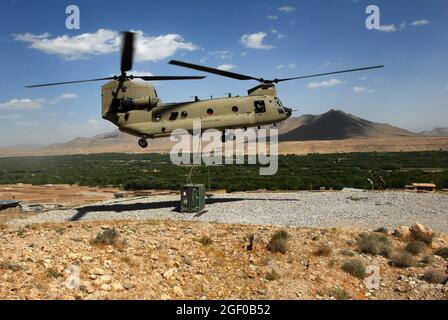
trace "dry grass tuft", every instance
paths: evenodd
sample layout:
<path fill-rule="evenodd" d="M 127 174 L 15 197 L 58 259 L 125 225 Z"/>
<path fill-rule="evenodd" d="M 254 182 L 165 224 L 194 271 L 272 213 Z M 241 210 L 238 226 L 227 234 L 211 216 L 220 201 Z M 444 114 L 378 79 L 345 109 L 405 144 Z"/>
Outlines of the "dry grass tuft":
<path fill-rule="evenodd" d="M 324 256 L 326 257 L 331 255 L 332 253 L 332 248 L 329 246 L 325 244 L 321 244 L 313 254 L 316 256 Z"/>
<path fill-rule="evenodd" d="M 381 255 L 385 257 L 389 257 L 391 253 L 391 244 L 389 239 L 386 235 L 375 233 L 361 233 L 358 238 L 358 244 L 359 250 L 363 253 L 375 255 Z"/>
<path fill-rule="evenodd" d="M 328 296 L 333 297 L 338 300 L 346 300 L 350 299 L 350 295 L 349 294 L 345 289 L 335 288 L 328 291 Z"/>
<path fill-rule="evenodd" d="M 347 262 L 342 265 L 342 270 L 350 274 L 351 275 L 360 279 L 364 279 L 366 276 L 366 269 L 362 261 L 355 259 L 354 259 Z"/>
<path fill-rule="evenodd" d="M 443 247 L 436 249 L 434 252 L 434 254 L 444 258 L 444 259 L 448 259 L 448 247 Z"/>
<path fill-rule="evenodd" d="M 267 249 L 272 252 L 275 253 L 279 252 L 283 254 L 287 252 L 288 248 L 288 243 L 289 235 L 286 230 L 279 230 L 273 234 L 267 246 Z"/>
<path fill-rule="evenodd" d="M 273 269 L 271 271 L 266 274 L 266 279 L 269 281 L 274 281 L 280 279 L 280 275 Z"/>
<path fill-rule="evenodd" d="M 416 261 L 413 255 L 407 251 L 401 250 L 392 255 L 390 260 L 392 265 L 399 268 L 406 268 L 411 267 L 416 265 Z"/>
<path fill-rule="evenodd" d="M 446 283 L 448 279 L 448 275 L 442 270 L 434 269 L 430 269 L 426 271 L 423 276 L 422 279 L 429 283 L 438 284 L 444 284 Z"/>
<path fill-rule="evenodd" d="M 213 243 L 213 239 L 212 241 L 211 237 L 207 236 L 203 236 L 197 241 L 200 243 L 205 246 L 208 246 L 212 244 Z"/>
<path fill-rule="evenodd" d="M 113 229 L 107 229 L 102 232 L 98 233 L 95 238 L 95 239 L 92 240 L 92 244 L 97 245 L 113 245 L 117 243 L 119 236 L 119 235 L 115 228 L 111 228 Z"/>
<path fill-rule="evenodd" d="M 16 264 L 7 261 L 4 261 L 0 262 L 0 270 L 9 270 L 14 272 L 19 271 L 23 269 L 20 265 Z"/>

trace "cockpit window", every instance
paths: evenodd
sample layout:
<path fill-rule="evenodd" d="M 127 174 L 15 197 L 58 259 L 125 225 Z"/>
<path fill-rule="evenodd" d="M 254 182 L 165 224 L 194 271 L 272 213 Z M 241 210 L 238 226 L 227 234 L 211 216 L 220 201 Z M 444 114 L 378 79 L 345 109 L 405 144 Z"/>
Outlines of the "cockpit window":
<path fill-rule="evenodd" d="M 277 107 L 282 108 L 283 108 L 283 105 L 281 101 L 277 98 L 275 99 L 276 101 Z"/>
<path fill-rule="evenodd" d="M 285 112 L 284 107 L 281 101 L 277 98 L 275 99 L 276 103 L 277 109 L 279 113 L 280 114 L 284 114 Z"/>

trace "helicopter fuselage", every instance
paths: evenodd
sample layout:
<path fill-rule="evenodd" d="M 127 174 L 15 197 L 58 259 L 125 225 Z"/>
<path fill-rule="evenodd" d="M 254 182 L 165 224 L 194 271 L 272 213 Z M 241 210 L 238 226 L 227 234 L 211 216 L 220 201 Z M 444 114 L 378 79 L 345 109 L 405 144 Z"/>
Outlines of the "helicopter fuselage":
<path fill-rule="evenodd" d="M 276 95 L 275 87 L 271 85 L 261 85 L 249 90 L 249 95 L 203 100 L 196 99 L 191 101 L 176 103 L 162 103 L 158 97 L 156 91 L 152 85 L 127 80 L 117 92 L 118 81 L 112 81 L 102 86 L 103 117 L 118 126 L 120 130 L 126 133 L 146 139 L 168 136 L 172 132 L 177 129 L 183 129 L 189 132 L 193 132 L 193 123 L 200 120 L 201 130 L 214 129 L 221 130 L 254 127 L 273 124 L 283 121 L 291 116 L 291 110 L 283 105 Z"/>

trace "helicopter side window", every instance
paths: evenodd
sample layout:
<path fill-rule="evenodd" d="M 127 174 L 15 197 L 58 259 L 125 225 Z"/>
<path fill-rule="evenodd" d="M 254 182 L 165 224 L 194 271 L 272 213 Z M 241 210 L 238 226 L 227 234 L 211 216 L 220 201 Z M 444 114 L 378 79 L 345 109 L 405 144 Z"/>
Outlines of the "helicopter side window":
<path fill-rule="evenodd" d="M 153 121 L 156 122 L 160 121 L 161 120 L 161 116 L 160 112 L 157 112 L 153 114 Z"/>
<path fill-rule="evenodd" d="M 239 109 L 238 110 L 238 106 L 233 106 L 232 108 L 232 112 L 235 113 L 237 113 Z"/>
<path fill-rule="evenodd" d="M 211 116 L 212 114 L 213 116 L 214 110 L 212 108 L 208 108 L 210 109 L 207 109 L 207 115 Z"/>
<path fill-rule="evenodd" d="M 256 113 L 264 113 L 266 112 L 266 108 L 265 103 L 263 100 L 258 100 L 254 102 L 255 112 Z"/>
<path fill-rule="evenodd" d="M 172 112 L 170 116 L 169 120 L 172 121 L 176 120 L 178 117 L 178 112 Z"/>
<path fill-rule="evenodd" d="M 184 111 L 182 111 L 181 114 L 181 118 L 184 119 L 188 117 L 188 112 Z"/>

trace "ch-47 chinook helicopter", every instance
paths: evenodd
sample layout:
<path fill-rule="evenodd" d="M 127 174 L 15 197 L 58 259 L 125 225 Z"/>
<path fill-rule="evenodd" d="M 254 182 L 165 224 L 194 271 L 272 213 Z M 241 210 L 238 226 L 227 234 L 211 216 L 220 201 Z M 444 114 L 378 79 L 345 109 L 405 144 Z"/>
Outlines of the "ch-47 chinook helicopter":
<path fill-rule="evenodd" d="M 196 97 L 193 101 L 174 103 L 162 103 L 153 85 L 132 81 L 137 78 L 146 81 L 184 80 L 204 79 L 206 76 L 140 76 L 126 75 L 128 71 L 132 70 L 134 51 L 134 32 L 124 32 L 121 54 L 121 74 L 117 76 L 95 79 L 33 85 L 28 88 L 97 81 L 111 80 L 101 87 L 102 107 L 102 117 L 117 125 L 120 131 L 139 137 L 138 144 L 145 149 L 148 145 L 147 139 L 167 136 L 176 129 L 182 128 L 189 132 L 193 132 L 193 121 L 200 121 L 202 130 L 214 128 L 223 131 L 222 140 L 225 141 L 226 137 L 224 133 L 226 129 L 232 129 L 254 127 L 276 124 L 290 117 L 293 110 L 284 106 L 276 94 L 275 84 L 286 81 L 379 68 L 384 66 L 375 66 L 288 78 L 269 80 L 179 61 L 173 60 L 168 63 L 239 80 L 256 80 L 260 84 L 248 90 L 248 95 L 205 100 L 200 100 Z"/>

